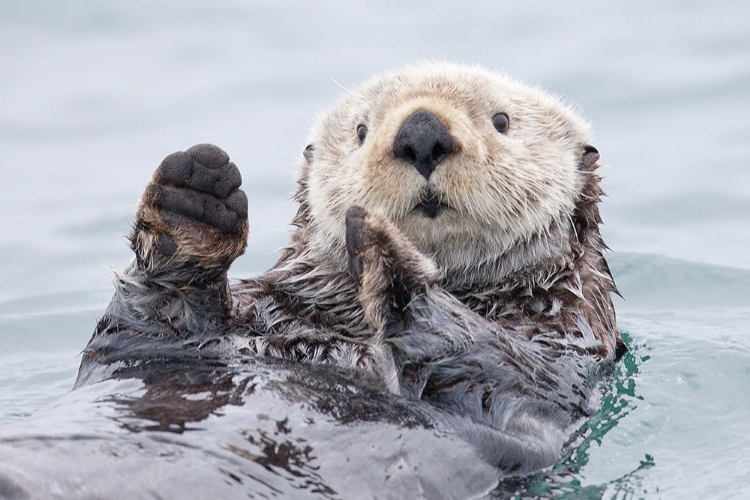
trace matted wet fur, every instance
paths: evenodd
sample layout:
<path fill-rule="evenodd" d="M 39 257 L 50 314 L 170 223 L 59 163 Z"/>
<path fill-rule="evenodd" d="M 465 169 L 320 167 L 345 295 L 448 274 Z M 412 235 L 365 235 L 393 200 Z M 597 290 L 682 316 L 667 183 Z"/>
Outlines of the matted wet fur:
<path fill-rule="evenodd" d="M 594 384 L 622 350 L 610 294 L 617 291 L 602 253 L 606 248 L 600 235 L 598 153 L 591 145 L 587 125 L 557 100 L 540 91 L 477 68 L 440 64 L 421 64 L 379 77 L 352 91 L 318 121 L 301 163 L 295 200 L 300 204 L 291 238 L 278 262 L 262 276 L 229 285 L 226 273 L 232 261 L 244 251 L 248 231 L 247 205 L 238 170 L 222 150 L 206 144 L 166 157 L 141 199 L 130 240 L 136 257 L 126 272 L 116 275 L 116 293 L 85 352 L 77 385 L 107 377 L 109 363 L 144 354 L 136 346 L 162 339 L 172 348 L 219 353 L 228 360 L 260 355 L 345 368 L 356 382 L 428 405 L 480 451 L 484 458 L 507 474 L 524 474 L 555 463 L 575 428 L 590 411 Z"/>

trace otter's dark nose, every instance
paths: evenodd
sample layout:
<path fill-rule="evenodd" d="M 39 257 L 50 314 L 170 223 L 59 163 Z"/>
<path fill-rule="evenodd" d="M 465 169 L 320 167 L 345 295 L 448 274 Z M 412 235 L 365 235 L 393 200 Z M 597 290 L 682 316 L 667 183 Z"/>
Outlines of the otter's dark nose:
<path fill-rule="evenodd" d="M 453 142 L 447 130 L 439 120 L 432 114 L 424 110 L 419 110 L 408 117 L 401 127 L 396 136 L 393 148 L 394 155 L 407 161 L 413 165 L 427 180 L 440 162 L 453 151 Z"/>

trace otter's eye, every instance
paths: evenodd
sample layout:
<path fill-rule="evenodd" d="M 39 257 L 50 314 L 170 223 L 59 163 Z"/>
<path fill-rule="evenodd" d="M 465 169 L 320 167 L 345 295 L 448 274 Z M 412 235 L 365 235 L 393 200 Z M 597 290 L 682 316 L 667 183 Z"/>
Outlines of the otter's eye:
<path fill-rule="evenodd" d="M 368 132 L 368 131 L 367 127 L 363 124 L 359 124 L 357 128 L 357 134 L 359 141 L 361 145 L 364 141 Z"/>
<path fill-rule="evenodd" d="M 492 121 L 493 125 L 498 132 L 502 133 L 506 133 L 509 127 L 509 119 L 507 114 L 503 113 L 500 113 L 493 116 Z"/>

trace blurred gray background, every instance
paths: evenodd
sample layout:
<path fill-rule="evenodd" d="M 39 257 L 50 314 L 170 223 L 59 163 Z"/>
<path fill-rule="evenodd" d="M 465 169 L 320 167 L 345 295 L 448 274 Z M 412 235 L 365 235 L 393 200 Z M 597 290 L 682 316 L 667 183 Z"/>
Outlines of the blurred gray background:
<path fill-rule="evenodd" d="M 436 3 L 428 2 L 141 1 L 0 2 L 0 161 L 4 180 L 0 185 L 0 212 L 5 215 L 0 244 L 5 259 L 0 268 L 0 298 L 81 287 L 105 286 L 101 264 L 121 268 L 129 255 L 122 239 L 136 201 L 152 170 L 167 153 L 207 141 L 224 148 L 241 169 L 252 206 L 250 247 L 235 271 L 241 275 L 262 271 L 274 260 L 274 251 L 287 237 L 280 231 L 292 214 L 293 169 L 311 120 L 342 92 L 333 80 L 348 88 L 377 72 L 426 58 L 480 64 L 561 94 L 593 122 L 596 144 L 606 165 L 605 236 L 615 252 L 643 252 L 750 269 L 750 34 L 747 2 L 537 2 L 514 5 L 495 2 Z"/>

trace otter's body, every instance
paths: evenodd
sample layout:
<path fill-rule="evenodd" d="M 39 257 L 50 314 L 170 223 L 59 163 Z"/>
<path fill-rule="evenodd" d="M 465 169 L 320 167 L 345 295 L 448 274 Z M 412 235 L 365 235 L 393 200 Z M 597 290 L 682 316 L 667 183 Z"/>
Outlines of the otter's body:
<path fill-rule="evenodd" d="M 507 473 L 527 473 L 557 461 L 573 428 L 588 412 L 595 376 L 612 362 L 620 346 L 610 294 L 616 290 L 602 252 L 606 248 L 600 236 L 598 154 L 590 144 L 588 128 L 573 113 L 547 94 L 475 68 L 437 64 L 416 66 L 374 80 L 344 97 L 315 127 L 299 171 L 295 229 L 276 266 L 259 277 L 230 285 L 226 278 L 229 265 L 244 249 L 248 230 L 246 202 L 237 169 L 220 149 L 205 145 L 169 156 L 156 172 L 141 201 L 131 239 L 137 259 L 116 280 L 117 293 L 86 350 L 78 384 L 103 377 L 98 369 L 126 356 L 139 357 L 137 344 L 159 341 L 232 360 L 258 355 L 342 368 L 359 384 L 427 405 L 459 435 L 476 446 L 485 459 Z"/>

